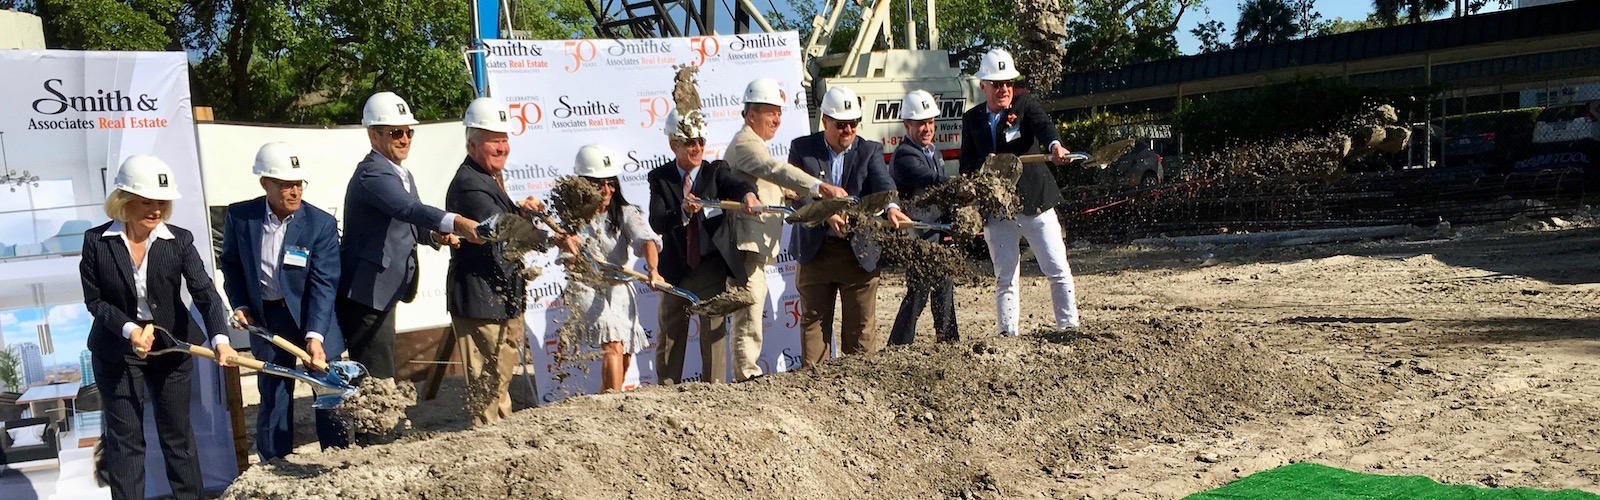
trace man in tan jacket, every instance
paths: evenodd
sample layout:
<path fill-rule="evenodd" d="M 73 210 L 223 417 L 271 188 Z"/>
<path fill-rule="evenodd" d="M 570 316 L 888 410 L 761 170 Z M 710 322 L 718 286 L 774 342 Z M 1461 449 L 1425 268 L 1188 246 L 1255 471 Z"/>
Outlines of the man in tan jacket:
<path fill-rule="evenodd" d="M 766 143 L 776 135 L 788 98 L 775 80 L 762 77 L 748 84 L 744 94 L 744 125 L 725 150 L 724 159 L 738 178 L 755 184 L 757 197 L 766 205 L 778 205 L 784 202 L 783 189 L 816 197 L 834 198 L 847 195 L 843 188 L 825 183 L 784 161 L 772 157 Z M 746 285 L 756 299 L 756 303 L 733 314 L 733 332 L 734 344 L 733 367 L 736 382 L 763 374 L 757 363 L 762 348 L 762 331 L 767 292 L 765 267 L 772 264 L 778 255 L 783 223 L 782 218 L 775 215 L 752 215 L 732 213 L 738 249 L 743 258 Z"/>

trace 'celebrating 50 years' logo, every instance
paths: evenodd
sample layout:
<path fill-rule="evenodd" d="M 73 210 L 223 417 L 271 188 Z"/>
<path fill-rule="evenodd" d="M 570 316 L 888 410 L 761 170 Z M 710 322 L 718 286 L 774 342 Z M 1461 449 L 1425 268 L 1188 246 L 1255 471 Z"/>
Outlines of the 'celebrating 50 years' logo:
<path fill-rule="evenodd" d="M 544 113 L 541 105 L 537 102 L 513 102 L 507 105 L 514 119 L 518 124 L 518 128 L 510 135 L 519 136 L 531 129 L 543 129 L 542 123 L 544 118 Z"/>
<path fill-rule="evenodd" d="M 580 70 L 584 63 L 592 61 L 597 57 L 599 53 L 598 49 L 592 41 L 588 40 L 574 40 L 563 42 L 563 53 L 572 58 L 571 64 L 564 66 L 564 70 L 570 73 L 574 73 Z"/>

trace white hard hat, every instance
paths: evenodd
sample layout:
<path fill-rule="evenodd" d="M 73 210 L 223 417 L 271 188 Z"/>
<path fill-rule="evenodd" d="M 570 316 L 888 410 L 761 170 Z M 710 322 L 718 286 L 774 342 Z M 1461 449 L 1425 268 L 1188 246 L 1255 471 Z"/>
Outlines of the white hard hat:
<path fill-rule="evenodd" d="M 678 139 L 704 138 L 707 122 L 700 110 L 692 110 L 688 112 L 686 117 L 680 117 L 678 110 L 674 110 L 667 115 L 664 132 L 669 138 Z"/>
<path fill-rule="evenodd" d="M 267 177 L 284 181 L 306 181 L 305 171 L 302 167 L 297 153 L 289 144 L 282 142 L 271 142 L 263 145 L 258 151 L 253 168 L 253 174 L 259 177 Z"/>
<path fill-rule="evenodd" d="M 829 89 L 824 96 L 820 108 L 822 114 L 836 120 L 859 120 L 862 116 L 860 102 L 855 92 L 846 87 L 838 86 Z"/>
<path fill-rule="evenodd" d="M 903 120 L 924 120 L 934 118 L 940 115 L 941 111 L 936 101 L 931 94 L 921 89 L 910 91 L 905 95 L 901 104 L 899 117 Z"/>
<path fill-rule="evenodd" d="M 574 174 L 591 178 L 614 178 L 621 174 L 621 167 L 619 159 L 610 149 L 600 144 L 590 144 L 584 146 L 578 151 L 575 162 Z"/>
<path fill-rule="evenodd" d="M 175 200 L 181 197 L 177 189 L 175 177 L 171 168 L 163 161 L 153 156 L 145 155 L 133 155 L 124 160 L 116 176 L 114 189 L 120 190 L 152 200 Z"/>
<path fill-rule="evenodd" d="M 362 123 L 363 127 L 384 126 L 404 126 L 415 125 L 419 123 L 413 116 L 410 106 L 399 96 L 391 92 L 378 92 L 369 97 L 364 106 Z"/>
<path fill-rule="evenodd" d="M 463 123 L 467 128 L 476 128 L 492 132 L 511 133 L 510 115 L 507 106 L 496 99 L 489 97 L 480 97 L 471 101 L 464 114 Z"/>
<path fill-rule="evenodd" d="M 743 101 L 747 104 L 757 103 L 781 106 L 786 105 L 787 97 L 777 81 L 771 78 L 760 78 L 749 83 L 745 89 Z"/>
<path fill-rule="evenodd" d="M 985 53 L 981 58 L 979 68 L 975 76 L 978 80 L 993 81 L 1006 81 L 1018 79 L 1022 76 L 1016 69 L 1014 59 L 1009 52 L 1001 48 L 996 48 Z"/>

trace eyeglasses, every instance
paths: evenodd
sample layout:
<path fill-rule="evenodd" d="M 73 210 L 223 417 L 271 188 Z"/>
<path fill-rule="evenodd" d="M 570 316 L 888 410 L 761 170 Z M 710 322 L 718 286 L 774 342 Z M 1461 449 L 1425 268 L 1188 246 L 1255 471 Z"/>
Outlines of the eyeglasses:
<path fill-rule="evenodd" d="M 585 177 L 585 179 L 594 184 L 597 189 L 606 187 L 610 187 L 615 190 L 619 187 L 616 183 L 616 179 L 612 178 L 595 178 Z"/>
<path fill-rule="evenodd" d="M 704 138 L 690 138 L 681 140 L 679 142 L 685 146 L 703 146 L 707 143 Z"/>
<path fill-rule="evenodd" d="M 304 184 L 303 181 L 275 181 L 276 187 L 279 191 L 290 191 L 304 188 Z"/>
<path fill-rule="evenodd" d="M 992 81 L 988 81 L 989 84 L 994 87 L 999 87 L 1008 88 L 1015 87 L 1016 82 L 1011 80 L 994 80 Z"/>
<path fill-rule="evenodd" d="M 859 120 L 833 120 L 837 127 L 842 128 L 856 128 L 860 125 L 861 121 Z"/>
<path fill-rule="evenodd" d="M 416 129 L 411 129 L 392 128 L 388 130 L 388 135 L 391 140 L 397 140 L 404 137 L 410 138 L 415 136 Z"/>

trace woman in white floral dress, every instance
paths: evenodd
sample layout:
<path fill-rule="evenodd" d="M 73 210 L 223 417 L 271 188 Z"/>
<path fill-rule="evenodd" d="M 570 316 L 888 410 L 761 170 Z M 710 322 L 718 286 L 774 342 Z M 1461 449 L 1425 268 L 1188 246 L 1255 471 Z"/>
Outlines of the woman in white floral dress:
<path fill-rule="evenodd" d="M 626 203 L 617 179 L 621 171 L 619 157 L 602 145 L 592 144 L 579 149 L 574 173 L 596 184 L 602 198 L 596 217 L 577 235 L 571 236 L 584 257 L 593 257 L 609 263 L 627 265 L 631 250 L 645 261 L 652 282 L 662 281 L 656 270 L 660 239 L 648 225 L 640 208 Z M 568 283 L 571 321 L 578 321 L 576 341 L 599 346 L 604 350 L 602 362 L 602 391 L 620 391 L 634 355 L 648 345 L 648 339 L 638 320 L 637 301 L 632 284 L 613 282 L 597 284 L 574 280 Z"/>

